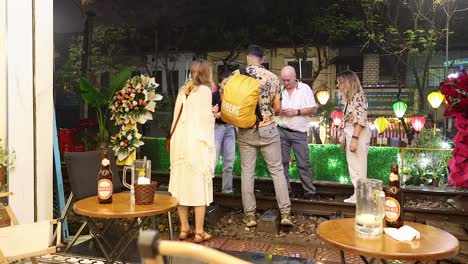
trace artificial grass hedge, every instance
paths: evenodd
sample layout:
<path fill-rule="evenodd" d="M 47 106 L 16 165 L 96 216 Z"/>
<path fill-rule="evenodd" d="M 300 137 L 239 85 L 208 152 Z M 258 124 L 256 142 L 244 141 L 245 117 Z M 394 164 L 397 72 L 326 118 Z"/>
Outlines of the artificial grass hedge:
<path fill-rule="evenodd" d="M 308 146 L 310 150 L 309 154 L 314 180 L 339 182 L 344 183 L 351 183 L 348 173 L 345 152 L 337 145 L 332 144 L 326 145 L 311 145 Z M 399 152 L 399 148 L 389 147 L 370 147 L 368 159 L 368 178 L 380 179 L 386 184 L 388 184 L 388 177 L 392 163 L 397 163 L 397 159 Z M 160 138 L 142 137 L 145 144 L 141 147 L 142 155 L 146 155 L 152 162 L 152 169 L 158 171 L 169 172 L 169 156 L 165 149 L 165 138 Z M 270 176 L 266 165 L 260 152 L 257 156 L 255 175 L 258 178 L 269 178 Z M 240 176 L 241 170 L 237 144 L 236 145 L 236 158 L 234 164 L 234 170 L 233 174 Z M 290 169 L 290 175 L 294 180 L 299 178 L 298 170 L 294 161 L 293 165 Z M 221 159 L 219 160 L 215 173 L 220 175 L 222 172 Z"/>

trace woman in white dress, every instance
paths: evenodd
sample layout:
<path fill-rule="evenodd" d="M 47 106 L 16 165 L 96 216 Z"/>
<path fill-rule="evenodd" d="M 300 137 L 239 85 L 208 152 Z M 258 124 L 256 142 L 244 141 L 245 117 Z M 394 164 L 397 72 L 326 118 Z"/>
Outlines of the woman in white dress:
<path fill-rule="evenodd" d="M 181 231 L 178 238 L 183 240 L 194 234 L 194 242 L 199 243 L 211 239 L 211 235 L 204 231 L 204 221 L 206 208 L 213 200 L 213 194 L 212 179 L 214 175 L 215 157 L 214 132 L 214 118 L 211 105 L 212 99 L 211 89 L 214 85 L 212 81 L 212 68 L 209 62 L 203 61 L 198 61 L 191 64 L 191 78 L 180 90 L 177 97 L 171 131 L 173 129 L 180 111 L 180 116 L 171 139 L 170 152 L 170 173 L 169 190 L 179 203 L 178 210 L 181 226 Z M 195 235 L 188 221 L 188 206 L 193 206 L 195 213 Z"/>

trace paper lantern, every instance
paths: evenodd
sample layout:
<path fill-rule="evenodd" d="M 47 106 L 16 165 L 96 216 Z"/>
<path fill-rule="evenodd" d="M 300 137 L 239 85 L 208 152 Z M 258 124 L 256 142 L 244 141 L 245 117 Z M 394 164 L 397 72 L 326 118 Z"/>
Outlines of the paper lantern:
<path fill-rule="evenodd" d="M 438 90 L 430 93 L 427 97 L 428 100 L 431 105 L 434 109 L 437 109 L 441 104 L 444 100 L 444 95 Z"/>
<path fill-rule="evenodd" d="M 378 133 L 382 133 L 388 128 L 389 122 L 386 118 L 382 117 L 378 117 L 374 122 L 375 125 L 378 132 Z"/>
<path fill-rule="evenodd" d="M 342 111 L 340 110 L 336 110 L 331 113 L 331 117 L 335 126 L 339 126 L 341 123 L 344 115 Z"/>
<path fill-rule="evenodd" d="M 325 105 L 328 101 L 330 97 L 330 92 L 327 90 L 321 90 L 316 93 L 316 96 L 318 100 L 321 105 Z"/>
<path fill-rule="evenodd" d="M 407 104 L 404 102 L 400 100 L 397 100 L 393 105 L 393 109 L 397 118 L 402 118 L 404 115 L 407 109 Z"/>
<path fill-rule="evenodd" d="M 411 124 L 413 128 L 416 132 L 420 132 L 424 126 L 425 122 L 425 118 L 422 116 L 415 116 L 411 118 Z"/>

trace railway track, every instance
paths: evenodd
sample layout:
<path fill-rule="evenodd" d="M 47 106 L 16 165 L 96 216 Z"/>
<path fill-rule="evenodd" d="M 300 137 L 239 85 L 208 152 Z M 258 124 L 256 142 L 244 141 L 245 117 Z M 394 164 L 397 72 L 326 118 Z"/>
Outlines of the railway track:
<path fill-rule="evenodd" d="M 468 192 L 459 190 L 448 191 L 414 188 L 404 188 L 405 206 L 405 220 L 415 221 L 430 220 L 446 221 L 454 223 L 464 224 L 468 223 Z M 292 211 L 295 212 L 327 217 L 332 216 L 342 216 L 346 217 L 353 216 L 355 212 L 355 205 L 345 203 L 342 201 L 353 193 L 353 189 L 352 185 L 341 184 L 330 182 L 313 182 L 317 189 L 318 198 L 311 200 L 307 200 L 300 197 L 300 195 L 291 198 L 292 206 Z M 277 205 L 272 181 L 268 179 L 256 179 L 255 184 L 255 188 L 257 204 L 257 208 L 261 210 L 276 209 Z M 236 192 L 232 194 L 226 194 L 219 192 L 221 188 L 221 177 L 215 177 L 213 183 L 215 192 L 214 195 L 214 202 L 222 207 L 233 208 L 242 208 L 242 202 L 240 192 Z M 160 183 L 158 185 L 167 185 L 169 180 L 169 173 L 153 173 L 153 177 Z M 302 185 L 298 182 L 291 182 L 292 193 L 302 193 Z M 240 191 L 240 177 L 234 177 L 234 190 Z M 439 204 L 437 208 L 410 206 L 418 204 Z"/>

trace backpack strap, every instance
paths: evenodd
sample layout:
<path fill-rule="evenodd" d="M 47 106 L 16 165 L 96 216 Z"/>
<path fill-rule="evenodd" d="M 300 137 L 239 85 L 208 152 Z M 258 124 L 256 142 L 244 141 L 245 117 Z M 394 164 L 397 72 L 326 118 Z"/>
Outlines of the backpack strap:
<path fill-rule="evenodd" d="M 263 120 L 263 116 L 261 112 L 260 105 L 260 100 L 257 104 L 255 109 L 256 119 L 255 127 L 258 129 L 258 127 L 259 123 Z M 246 68 L 242 68 L 240 69 L 239 70 L 240 74 L 248 76 L 252 78 L 256 79 L 256 78 L 247 72 Z"/>

